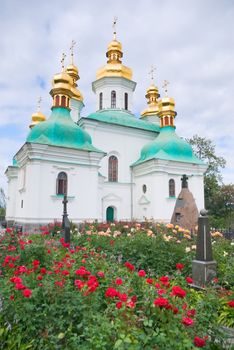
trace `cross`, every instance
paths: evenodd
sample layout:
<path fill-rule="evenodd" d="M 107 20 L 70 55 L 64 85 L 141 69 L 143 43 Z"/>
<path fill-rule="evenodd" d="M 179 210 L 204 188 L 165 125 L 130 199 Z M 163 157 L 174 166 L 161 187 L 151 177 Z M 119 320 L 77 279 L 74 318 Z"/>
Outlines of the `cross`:
<path fill-rule="evenodd" d="M 42 99 L 41 96 L 40 96 L 37 102 L 37 108 L 39 112 L 41 108 L 41 103 Z"/>
<path fill-rule="evenodd" d="M 164 79 L 162 87 L 164 90 L 166 96 L 168 96 L 168 88 L 167 88 L 169 84 L 169 81 L 165 80 Z"/>
<path fill-rule="evenodd" d="M 112 29 L 113 27 L 113 32 L 114 40 L 116 40 L 116 26 L 118 18 L 118 17 L 115 16 L 113 22 Z"/>
<path fill-rule="evenodd" d="M 183 177 L 181 179 L 182 183 L 182 188 L 188 188 L 188 180 L 187 182 L 188 178 L 185 174 L 181 176 Z"/>
<path fill-rule="evenodd" d="M 62 53 L 62 57 L 61 61 L 62 67 L 62 71 L 64 71 L 64 63 L 66 56 L 66 54 L 64 53 Z"/>
<path fill-rule="evenodd" d="M 155 67 L 152 65 L 151 64 L 151 68 L 148 74 L 149 74 L 153 84 L 154 81 L 154 72 L 156 71 L 156 67 Z"/>
<path fill-rule="evenodd" d="M 76 43 L 74 40 L 72 40 L 70 48 L 71 56 L 71 63 L 73 64 L 74 49 L 74 47 Z"/>

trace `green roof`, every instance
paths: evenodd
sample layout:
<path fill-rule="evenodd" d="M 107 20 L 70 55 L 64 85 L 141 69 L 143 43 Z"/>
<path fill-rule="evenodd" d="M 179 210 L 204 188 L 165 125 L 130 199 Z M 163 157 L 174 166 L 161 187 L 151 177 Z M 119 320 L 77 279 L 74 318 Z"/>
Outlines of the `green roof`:
<path fill-rule="evenodd" d="M 170 126 L 166 126 L 161 129 L 159 136 L 157 136 L 155 140 L 148 143 L 142 148 L 140 158 L 136 162 L 131 165 L 133 166 L 142 163 L 149 160 L 155 159 L 168 160 L 198 164 L 204 165 L 204 162 L 195 156 L 192 149 L 191 145 L 181 138 L 175 133 L 175 128 Z"/>
<path fill-rule="evenodd" d="M 80 128 L 72 119 L 70 115 L 70 111 L 66 108 L 60 107 L 53 107 L 51 115 L 47 120 L 39 123 L 33 127 L 29 134 L 27 138 L 27 142 L 43 144 L 62 147 L 73 148 L 82 150 L 98 152 L 103 152 L 96 148 L 92 145 L 92 141 L 90 135 L 85 131 Z"/>
<path fill-rule="evenodd" d="M 106 123 L 111 124 L 119 125 L 124 127 L 128 127 L 140 129 L 155 132 L 159 133 L 158 132 L 160 131 L 160 127 L 156 124 L 145 121 L 139 119 L 133 114 L 127 111 L 119 109 L 104 109 L 106 110 L 101 110 L 91 114 L 87 117 L 82 119 L 90 119 L 95 120 Z"/>

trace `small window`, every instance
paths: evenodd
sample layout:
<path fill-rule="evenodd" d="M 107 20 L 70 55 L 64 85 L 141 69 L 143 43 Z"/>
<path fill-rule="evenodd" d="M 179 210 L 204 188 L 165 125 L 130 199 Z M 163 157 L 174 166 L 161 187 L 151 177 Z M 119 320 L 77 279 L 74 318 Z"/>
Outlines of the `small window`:
<path fill-rule="evenodd" d="M 125 93 L 124 96 L 124 106 L 125 110 L 128 110 L 128 93 Z"/>
<path fill-rule="evenodd" d="M 111 108 L 116 108 L 116 91 L 111 91 Z"/>
<path fill-rule="evenodd" d="M 144 184 L 142 187 L 143 193 L 146 193 L 147 189 L 147 186 Z"/>
<path fill-rule="evenodd" d="M 66 107 L 66 97 L 64 96 L 62 96 L 61 101 L 61 105 L 62 107 Z"/>
<path fill-rule="evenodd" d="M 21 200 L 21 208 L 23 208 L 23 200 Z"/>
<path fill-rule="evenodd" d="M 176 222 L 180 222 L 181 214 L 179 213 L 175 213 L 175 220 Z"/>
<path fill-rule="evenodd" d="M 103 108 L 103 95 L 102 91 L 99 95 L 99 110 L 102 110 Z"/>
<path fill-rule="evenodd" d="M 116 156 L 111 156 L 109 157 L 108 166 L 108 180 L 111 182 L 117 182 L 118 180 L 118 160 Z"/>
<path fill-rule="evenodd" d="M 170 179 L 169 182 L 169 197 L 175 197 L 175 183 L 174 179 Z"/>
<path fill-rule="evenodd" d="M 59 95 L 56 95 L 55 98 L 55 106 L 59 106 L 59 99 L 60 99 Z"/>
<path fill-rule="evenodd" d="M 56 190 L 57 195 L 62 195 L 67 194 L 67 174 L 64 172 L 60 172 L 57 177 L 57 192 Z"/>

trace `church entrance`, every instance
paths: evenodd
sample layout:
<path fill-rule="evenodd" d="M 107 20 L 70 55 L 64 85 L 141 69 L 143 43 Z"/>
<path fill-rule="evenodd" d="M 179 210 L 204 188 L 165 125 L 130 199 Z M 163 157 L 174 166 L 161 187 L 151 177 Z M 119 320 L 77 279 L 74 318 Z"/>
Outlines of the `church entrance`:
<path fill-rule="evenodd" d="M 106 221 L 109 222 L 113 222 L 114 220 L 114 208 L 110 206 L 108 208 L 107 206 L 106 213 Z"/>

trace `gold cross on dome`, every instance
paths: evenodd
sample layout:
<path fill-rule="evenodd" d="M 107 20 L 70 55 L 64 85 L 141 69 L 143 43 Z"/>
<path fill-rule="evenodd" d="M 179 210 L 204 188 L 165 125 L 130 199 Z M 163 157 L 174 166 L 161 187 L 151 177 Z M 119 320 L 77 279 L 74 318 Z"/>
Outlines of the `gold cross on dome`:
<path fill-rule="evenodd" d="M 113 22 L 112 29 L 113 27 L 113 39 L 116 40 L 116 26 L 118 18 L 119 17 L 115 16 Z"/>
<path fill-rule="evenodd" d="M 41 104 L 42 100 L 41 95 L 38 99 L 37 103 L 37 107 L 38 111 L 39 112 L 41 108 Z"/>
<path fill-rule="evenodd" d="M 72 40 L 70 48 L 71 56 L 71 63 L 73 64 L 74 49 L 74 47 L 76 43 L 74 40 Z"/>
<path fill-rule="evenodd" d="M 164 89 L 165 95 L 166 96 L 168 96 L 168 86 L 170 82 L 166 80 L 164 80 L 163 83 L 162 88 Z"/>
<path fill-rule="evenodd" d="M 64 60 L 65 62 L 66 54 L 64 53 L 62 53 L 61 66 L 62 64 L 62 71 L 64 71 Z"/>
<path fill-rule="evenodd" d="M 152 83 L 154 82 L 154 72 L 156 72 L 156 66 L 155 68 L 152 64 L 151 67 L 151 68 L 148 74 L 149 74 L 151 79 Z"/>

